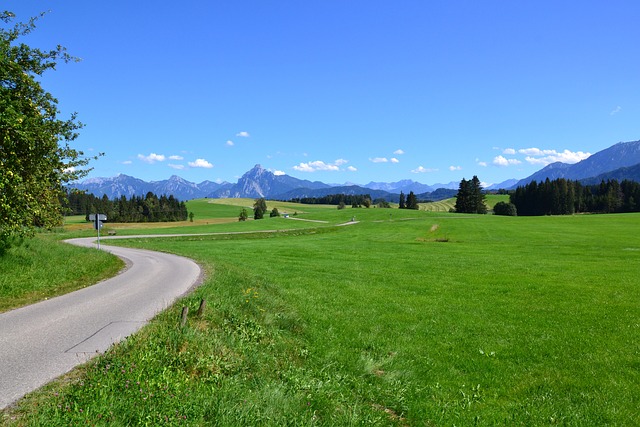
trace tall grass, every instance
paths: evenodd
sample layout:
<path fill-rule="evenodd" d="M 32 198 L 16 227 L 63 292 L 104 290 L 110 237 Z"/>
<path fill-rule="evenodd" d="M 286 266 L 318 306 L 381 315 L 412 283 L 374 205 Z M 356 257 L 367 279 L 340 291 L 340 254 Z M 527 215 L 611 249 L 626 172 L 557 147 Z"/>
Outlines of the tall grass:
<path fill-rule="evenodd" d="M 208 280 L 196 293 L 157 318 L 150 326 L 83 370 L 71 384 L 53 384 L 36 399 L 23 402 L 20 422 L 35 425 L 101 424 L 272 425 L 639 425 L 640 419 L 639 323 L 640 301 L 637 297 L 640 268 L 640 244 L 634 232 L 640 222 L 639 215 L 618 215 L 524 218 L 430 214 L 373 209 L 358 211 L 359 224 L 265 234 L 177 238 L 127 243 L 193 256 L 208 269 Z M 192 314 L 184 330 L 178 327 L 179 309 L 184 303 L 194 309 L 204 297 L 209 307 L 202 319 Z M 340 213 L 328 210 L 323 217 L 332 222 Z"/>
<path fill-rule="evenodd" d="M 86 250 L 56 241 L 45 235 L 39 235 L 34 238 L 25 240 L 23 244 L 9 249 L 0 259 L 0 312 L 63 294 L 96 283 L 104 278 L 111 277 L 124 266 L 123 262 L 117 258 L 104 252 L 93 250 Z"/>

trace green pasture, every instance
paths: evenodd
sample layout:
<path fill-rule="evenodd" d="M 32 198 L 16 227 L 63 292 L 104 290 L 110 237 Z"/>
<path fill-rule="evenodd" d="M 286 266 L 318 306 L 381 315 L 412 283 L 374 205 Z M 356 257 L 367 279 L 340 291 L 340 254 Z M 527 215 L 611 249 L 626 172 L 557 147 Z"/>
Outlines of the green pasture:
<path fill-rule="evenodd" d="M 566 425 L 571 426 L 640 425 L 640 301 L 638 297 L 640 270 L 639 214 L 550 217 L 513 217 L 462 215 L 391 209 L 325 209 L 312 210 L 298 216 L 327 223 L 277 219 L 219 225 L 220 230 L 240 226 L 273 229 L 273 223 L 300 223 L 306 227 L 275 233 L 256 233 L 134 240 L 117 243 L 173 252 L 196 259 L 208 273 L 204 284 L 134 337 L 65 379 L 24 400 L 10 415 L 24 425 L 114 424 L 119 425 L 487 425 Z M 182 305 L 192 308 L 188 323 L 182 330 L 177 323 Z M 208 301 L 203 317 L 194 314 L 201 299 Z M 357 223 L 338 227 L 354 215 Z"/>

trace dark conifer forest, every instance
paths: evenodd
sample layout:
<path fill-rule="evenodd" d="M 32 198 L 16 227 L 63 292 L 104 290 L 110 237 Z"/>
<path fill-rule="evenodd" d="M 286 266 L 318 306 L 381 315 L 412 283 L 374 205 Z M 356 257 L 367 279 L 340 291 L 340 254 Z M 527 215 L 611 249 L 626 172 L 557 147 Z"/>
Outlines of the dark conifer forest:
<path fill-rule="evenodd" d="M 145 197 L 133 196 L 128 199 L 124 196 L 111 200 L 105 195 L 99 198 L 92 194 L 71 191 L 67 195 L 67 200 L 62 202 L 67 215 L 85 215 L 88 220 L 90 214 L 105 214 L 110 222 L 120 222 L 124 223 L 137 222 L 159 222 L 182 221 L 187 220 L 188 214 L 185 203 L 176 199 L 173 195 L 163 195 L 159 197 L 150 191 Z"/>
<path fill-rule="evenodd" d="M 572 181 L 561 178 L 552 181 L 548 179 L 543 182 L 533 181 L 527 185 L 518 187 L 510 196 L 511 203 L 515 205 L 519 216 L 553 215 L 568 215 L 576 213 L 611 213 L 634 212 L 640 211 L 640 183 L 628 180 L 619 181 L 613 180 L 601 181 L 600 185 L 584 185 L 577 181 Z"/>

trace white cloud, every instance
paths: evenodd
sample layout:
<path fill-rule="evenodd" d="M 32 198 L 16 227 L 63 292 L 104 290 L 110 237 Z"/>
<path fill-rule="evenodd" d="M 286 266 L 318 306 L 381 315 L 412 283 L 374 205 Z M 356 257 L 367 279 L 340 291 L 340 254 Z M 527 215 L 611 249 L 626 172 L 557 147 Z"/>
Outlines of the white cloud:
<path fill-rule="evenodd" d="M 419 166 L 419 167 L 413 170 L 411 170 L 411 173 L 424 173 L 437 172 L 438 170 L 439 169 L 427 168 L 422 167 L 424 166 Z"/>
<path fill-rule="evenodd" d="M 486 167 L 488 166 L 487 162 L 481 161 L 477 161 L 477 164 L 482 167 Z"/>
<path fill-rule="evenodd" d="M 388 159 L 385 157 L 378 157 L 374 158 L 370 158 L 369 160 L 374 163 L 384 163 L 388 162 Z"/>
<path fill-rule="evenodd" d="M 348 165 L 347 170 L 351 172 L 356 172 L 357 170 L 357 168 L 353 166 L 349 166 Z"/>
<path fill-rule="evenodd" d="M 234 146 L 234 142 L 231 140 L 227 140 L 226 143 L 227 146 Z"/>
<path fill-rule="evenodd" d="M 390 161 L 392 163 L 399 163 L 400 161 L 396 158 L 391 158 Z"/>
<path fill-rule="evenodd" d="M 127 161 L 122 161 L 121 164 L 125 165 L 129 165 L 133 163 L 131 160 L 125 160 Z"/>
<path fill-rule="evenodd" d="M 503 149 L 503 154 L 508 155 L 514 155 L 516 154 L 516 150 L 512 148 L 508 148 L 504 150 Z"/>
<path fill-rule="evenodd" d="M 298 165 L 293 167 L 294 170 L 302 172 L 329 171 L 339 171 L 339 166 L 335 164 L 328 164 L 322 161 L 314 161 L 306 163 L 301 163 Z"/>
<path fill-rule="evenodd" d="M 398 155 L 403 155 L 404 153 L 405 152 L 401 149 L 399 149 L 395 151 L 394 150 L 393 154 Z"/>
<path fill-rule="evenodd" d="M 340 166 L 344 164 L 348 163 L 348 161 L 344 159 L 337 159 L 334 163 L 335 165 Z"/>
<path fill-rule="evenodd" d="M 523 163 L 519 160 L 515 159 L 508 159 L 500 155 L 493 159 L 492 164 L 499 166 L 504 166 L 517 165 Z"/>
<path fill-rule="evenodd" d="M 622 111 L 622 110 L 621 106 L 617 106 L 615 109 L 610 112 L 610 115 L 614 115 L 617 114 Z"/>
<path fill-rule="evenodd" d="M 213 164 L 212 164 L 204 159 L 200 158 L 193 162 L 189 162 L 188 165 L 193 168 L 213 168 Z"/>
<path fill-rule="evenodd" d="M 176 155 L 169 156 L 169 159 L 172 160 L 181 160 L 185 159 L 181 156 L 177 155 Z"/>
<path fill-rule="evenodd" d="M 462 170 L 462 167 L 461 166 L 457 166 L 451 165 L 453 166 L 449 166 L 449 170 L 452 171 L 457 171 Z"/>
<path fill-rule="evenodd" d="M 537 148 L 518 149 L 519 153 L 527 155 L 525 159 L 528 163 L 536 165 L 547 165 L 556 162 L 560 162 L 570 164 L 576 163 L 589 157 L 591 153 L 579 151 L 575 152 L 566 149 L 561 152 L 554 150 L 541 150 Z"/>
<path fill-rule="evenodd" d="M 279 176 L 286 175 L 286 173 L 284 171 L 276 170 L 274 171 L 273 172 L 275 176 Z"/>
<path fill-rule="evenodd" d="M 168 164 L 168 166 L 174 169 L 179 170 L 184 170 L 185 168 L 185 166 L 180 164 Z"/>
<path fill-rule="evenodd" d="M 142 161 L 147 163 L 152 164 L 156 162 L 161 162 L 166 160 L 166 157 L 163 155 L 159 155 L 155 153 L 151 153 L 151 154 L 147 156 L 141 155 L 143 154 L 138 154 L 138 159 L 142 160 Z"/>
<path fill-rule="evenodd" d="M 241 137 L 250 137 L 250 134 L 249 133 L 245 131 L 242 131 L 238 133 L 237 132 L 236 136 Z"/>

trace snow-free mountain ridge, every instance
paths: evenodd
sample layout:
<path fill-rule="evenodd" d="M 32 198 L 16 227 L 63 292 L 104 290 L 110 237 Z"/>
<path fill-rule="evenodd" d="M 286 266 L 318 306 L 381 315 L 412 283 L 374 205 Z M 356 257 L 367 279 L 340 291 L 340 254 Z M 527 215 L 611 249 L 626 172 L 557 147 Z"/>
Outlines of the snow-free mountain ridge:
<path fill-rule="evenodd" d="M 365 185 L 349 184 L 338 185 L 300 179 L 285 175 L 276 175 L 258 164 L 244 174 L 236 183 L 204 181 L 200 183 L 193 183 L 174 175 L 167 180 L 146 182 L 137 178 L 121 174 L 112 178 L 91 178 L 75 184 L 74 188 L 86 191 L 100 197 L 105 194 L 111 199 L 120 197 L 143 196 L 150 192 L 160 195 L 168 193 L 181 200 L 207 197 L 212 198 L 254 198 L 263 197 L 273 199 L 288 200 L 292 198 L 319 197 L 331 194 L 370 194 L 373 199 L 382 198 L 389 201 L 397 201 L 401 191 L 407 194 L 412 191 L 422 200 L 438 200 L 454 196 L 460 183 L 426 185 L 412 180 L 403 180 L 389 183 L 379 182 L 371 182 Z M 553 180 L 559 178 L 596 183 L 603 179 L 625 179 L 638 180 L 638 171 L 640 167 L 640 141 L 618 143 L 575 164 L 551 163 L 525 179 L 517 180 L 513 179 L 489 186 L 487 190 L 510 189 L 525 185 L 532 181 Z"/>

